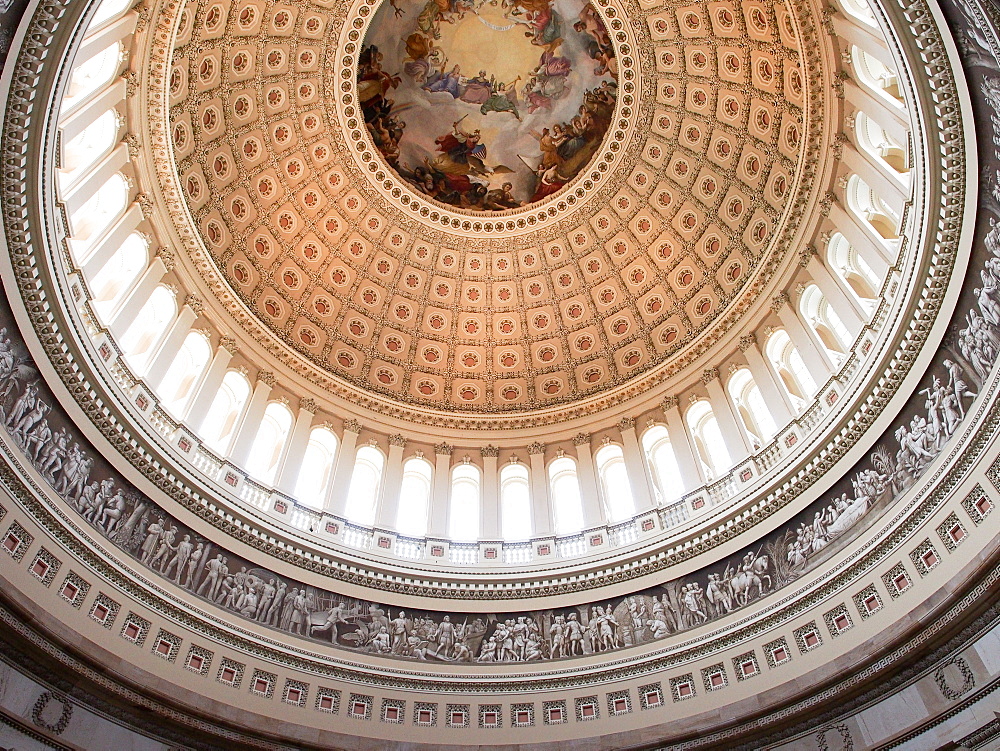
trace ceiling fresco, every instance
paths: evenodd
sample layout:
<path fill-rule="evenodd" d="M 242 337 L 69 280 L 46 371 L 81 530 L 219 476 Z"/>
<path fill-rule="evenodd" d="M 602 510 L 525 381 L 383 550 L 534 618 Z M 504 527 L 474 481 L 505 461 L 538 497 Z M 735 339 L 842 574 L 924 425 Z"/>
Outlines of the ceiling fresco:
<path fill-rule="evenodd" d="M 358 92 L 367 129 L 378 151 L 400 177 L 434 200 L 468 210 L 503 211 L 542 201 L 558 192 L 589 166 L 613 120 L 617 93 L 617 62 L 613 45 L 598 11 L 590 4 L 544 0 L 466 0 L 435 2 L 383 4 L 368 29 L 358 67 Z"/>

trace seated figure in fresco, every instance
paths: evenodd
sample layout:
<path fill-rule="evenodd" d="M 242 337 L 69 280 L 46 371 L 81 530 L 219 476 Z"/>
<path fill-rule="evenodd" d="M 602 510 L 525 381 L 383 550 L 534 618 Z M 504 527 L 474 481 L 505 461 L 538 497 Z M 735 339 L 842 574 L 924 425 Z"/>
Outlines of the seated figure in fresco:
<path fill-rule="evenodd" d="M 515 80 L 507 84 L 500 83 L 485 102 L 481 105 L 480 110 L 481 114 L 486 115 L 491 112 L 510 112 L 518 121 L 522 121 L 520 115 L 517 109 L 517 97 L 516 84 L 521 79 L 519 75 Z"/>

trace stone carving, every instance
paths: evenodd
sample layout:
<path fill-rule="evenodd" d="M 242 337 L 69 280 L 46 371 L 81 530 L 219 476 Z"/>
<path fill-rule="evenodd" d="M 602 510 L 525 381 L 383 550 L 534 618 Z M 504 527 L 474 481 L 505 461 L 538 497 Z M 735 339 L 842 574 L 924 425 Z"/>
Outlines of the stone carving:
<path fill-rule="evenodd" d="M 236 339 L 230 335 L 223 335 L 220 339 L 219 346 L 226 350 L 231 355 L 235 355 L 239 350 Z"/>
<path fill-rule="evenodd" d="M 825 729 L 818 733 L 816 737 L 817 746 L 820 751 L 854 751 L 854 742 L 849 727 L 843 724 L 836 724 Z M 835 738 L 834 745 L 830 745 L 830 738 Z"/>
<path fill-rule="evenodd" d="M 937 668 L 933 674 L 935 683 L 943 696 L 950 701 L 955 701 L 963 696 L 976 686 L 975 676 L 968 662 L 962 656 L 956 656 Z M 961 677 L 961 684 L 955 687 L 953 678 L 948 675 L 950 668 L 954 668 L 954 672 L 958 672 Z"/>
<path fill-rule="evenodd" d="M 58 736 L 64 732 L 72 719 L 74 707 L 67 699 L 53 692 L 44 691 L 39 696 L 32 707 L 31 714 L 31 719 L 34 724 Z M 59 707 L 59 715 L 53 719 L 54 707 L 50 708 L 51 703 L 57 703 Z"/>
<path fill-rule="evenodd" d="M 873 509 L 882 507 L 914 483 L 957 429 L 996 355 L 1000 335 L 996 275 L 1000 265 L 1000 227 L 992 228 L 983 244 L 987 258 L 980 266 L 983 285 L 972 292 L 964 323 L 957 324 L 953 349 L 944 351 L 895 428 L 845 480 L 845 487 L 820 499 L 785 526 L 750 548 L 701 571 L 609 602 L 514 615 L 413 612 L 401 614 L 389 605 L 354 599 L 299 583 L 253 565 L 191 531 L 102 465 L 61 415 L 52 416 L 54 404 L 23 345 L 12 341 L 8 327 L 0 328 L 0 422 L 41 476 L 96 530 L 157 573 L 243 617 L 304 637 L 328 640 L 342 648 L 416 659 L 459 662 L 528 661 L 595 653 L 645 643 L 698 626 L 747 605 L 798 577 Z M 445 442 L 434 447 L 436 453 L 450 454 L 453 448 Z M 573 439 L 578 446 L 589 442 L 591 436 L 581 433 Z M 360 433 L 361 425 L 349 420 L 344 429 Z"/>

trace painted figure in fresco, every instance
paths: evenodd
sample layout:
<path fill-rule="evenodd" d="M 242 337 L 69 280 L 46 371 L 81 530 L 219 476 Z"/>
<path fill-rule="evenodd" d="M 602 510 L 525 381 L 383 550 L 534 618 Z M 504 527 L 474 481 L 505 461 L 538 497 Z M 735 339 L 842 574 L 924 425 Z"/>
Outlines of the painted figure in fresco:
<path fill-rule="evenodd" d="M 455 65 L 451 70 L 447 72 L 429 75 L 426 82 L 423 87 L 427 92 L 446 92 L 457 100 L 462 94 L 461 84 L 462 82 L 461 69 L 459 65 Z"/>
<path fill-rule="evenodd" d="M 517 121 L 522 121 L 517 109 L 518 102 L 517 97 L 516 85 L 520 80 L 519 76 L 513 81 L 507 84 L 501 83 L 493 90 L 488 98 L 480 107 L 480 113 L 485 116 L 491 112 L 501 113 L 506 112 L 512 113 Z"/>

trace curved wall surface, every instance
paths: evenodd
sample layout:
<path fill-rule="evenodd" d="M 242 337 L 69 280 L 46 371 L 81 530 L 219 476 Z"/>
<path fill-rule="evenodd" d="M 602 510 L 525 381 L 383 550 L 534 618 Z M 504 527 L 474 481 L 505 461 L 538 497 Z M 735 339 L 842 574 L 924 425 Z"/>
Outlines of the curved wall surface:
<path fill-rule="evenodd" d="M 995 9 L 970 2 L 890 5 L 877 10 L 919 135 L 905 146 L 925 175 L 908 206 L 912 252 L 900 252 L 882 295 L 905 301 L 882 363 L 853 354 L 868 375 L 831 380 L 819 398 L 852 405 L 824 424 L 786 474 L 777 473 L 742 505 L 671 539 L 656 508 L 643 546 L 629 542 L 578 567 L 571 559 L 530 572 L 505 563 L 505 542 L 478 542 L 476 571 L 440 564 L 431 537 L 421 559 L 404 563 L 379 557 L 378 547 L 396 544 L 395 532 L 374 530 L 372 556 L 281 519 L 294 499 L 277 491 L 256 509 L 217 492 L 182 456 L 188 432 L 174 424 L 167 439 L 148 429 L 155 391 L 138 381 L 125 391 L 100 361 L 119 362 L 114 336 L 92 312 L 88 283 L 72 256 L 67 198 L 52 186 L 61 153 L 54 119 L 73 67 L 65 52 L 89 45 L 82 21 L 96 11 L 66 3 L 32 3 L 22 17 L 5 70 L 7 100 L 3 140 L 4 288 L 10 304 L 0 312 L 0 444 L 3 450 L 0 549 L 4 630 L 0 743 L 28 747 L 87 748 L 119 742 L 138 748 L 331 748 L 577 744 L 596 747 L 760 748 L 983 747 L 1000 733 L 989 712 L 996 708 L 998 540 L 994 507 L 1000 500 L 1000 447 L 996 446 L 1000 292 L 1000 44 L 994 31 Z M 173 38 L 154 3 L 120 15 L 137 39 Z M 828 91 L 844 121 L 858 117 L 848 75 L 836 73 Z M 822 13 L 823 34 L 848 38 L 852 5 Z M 837 212 L 840 198 L 816 195 L 817 217 Z M 133 97 L 145 75 L 124 64 L 124 85 Z M 123 141 L 141 163 L 146 145 L 127 134 Z M 627 9 L 645 20 L 658 10 L 644 5 Z M 335 514 L 320 513 L 315 523 L 344 524 Z M 129 190 L 149 189 L 135 171 Z M 586 532 L 591 537 L 612 534 L 608 526 Z M 449 441 L 483 442 L 459 432 Z"/>

